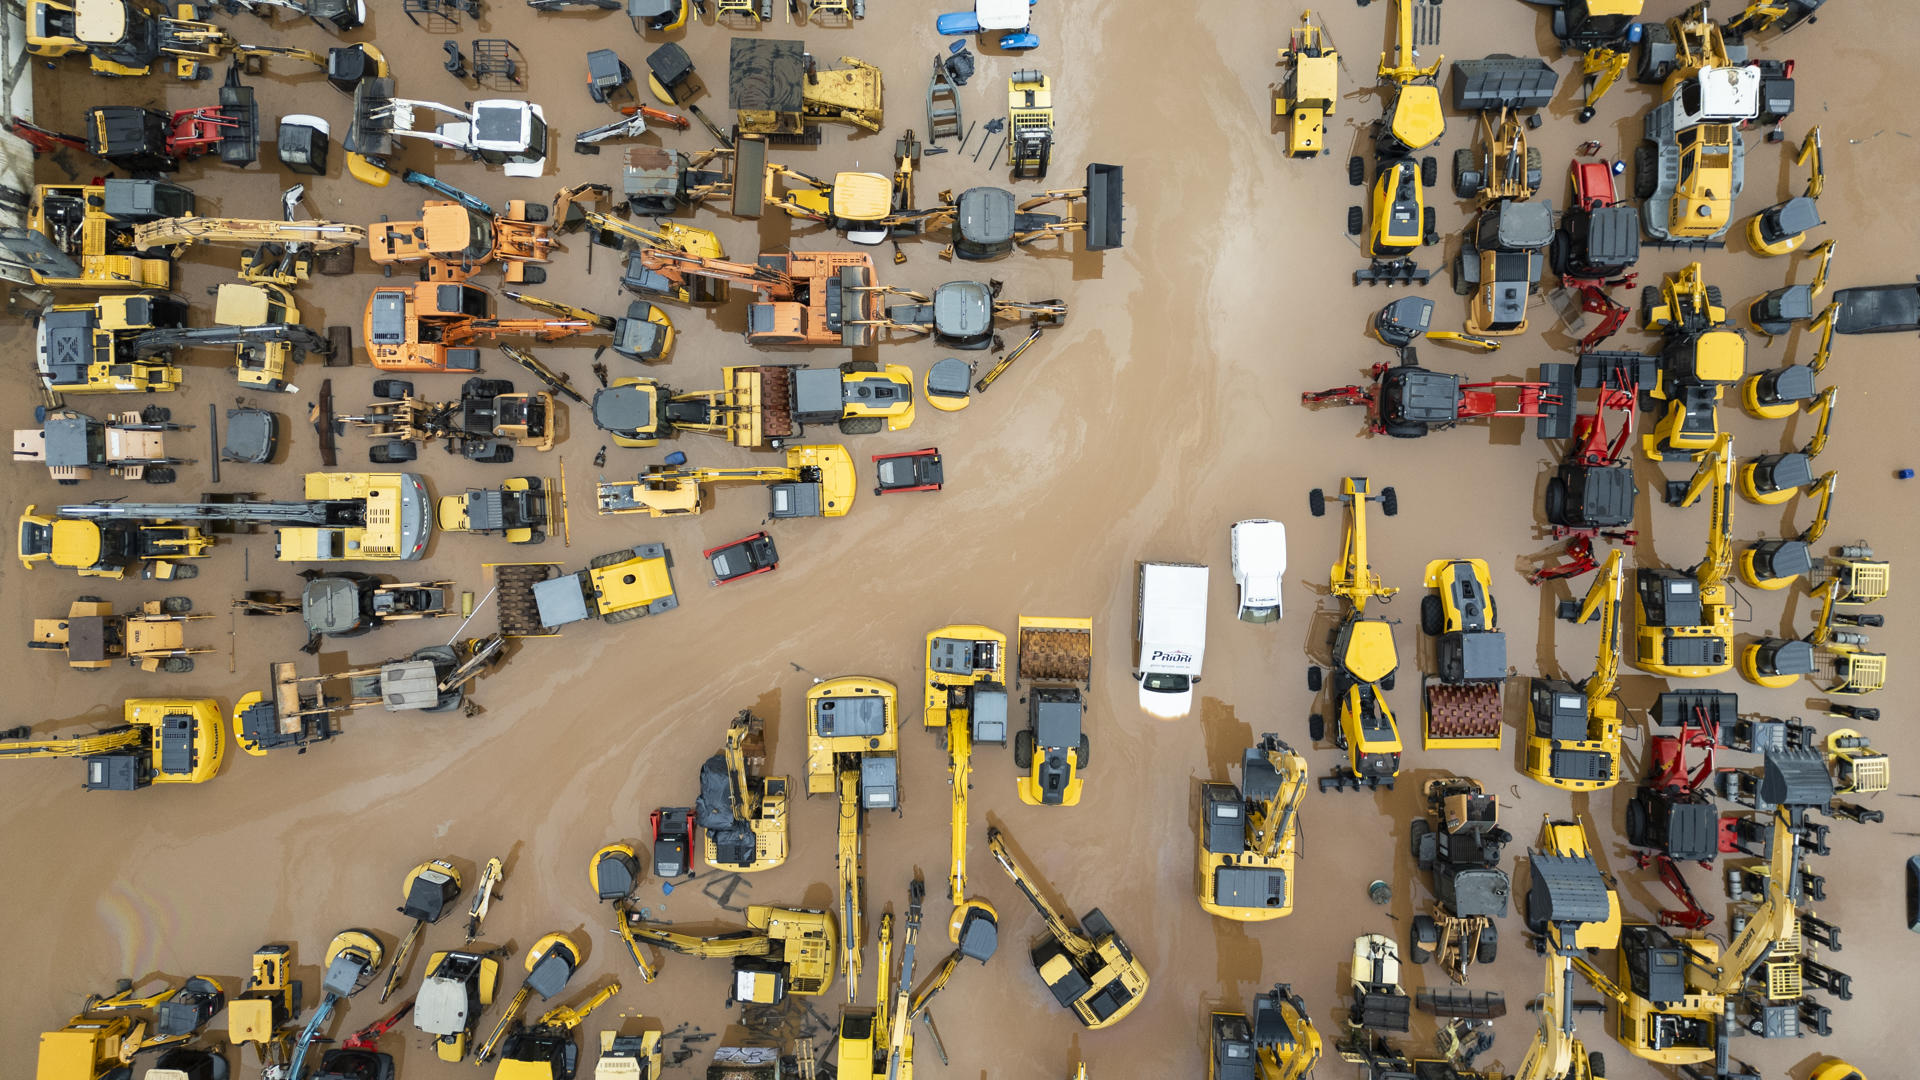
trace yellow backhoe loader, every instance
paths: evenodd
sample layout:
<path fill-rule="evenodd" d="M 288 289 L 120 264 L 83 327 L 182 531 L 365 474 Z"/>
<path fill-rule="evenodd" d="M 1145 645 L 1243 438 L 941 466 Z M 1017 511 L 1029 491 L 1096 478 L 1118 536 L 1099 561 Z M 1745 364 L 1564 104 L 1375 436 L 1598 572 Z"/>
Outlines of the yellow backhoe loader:
<path fill-rule="evenodd" d="M 36 185 L 28 212 L 27 235 L 9 241 L 12 255 L 29 265 L 34 284 L 60 288 L 171 288 L 172 260 L 167 252 L 149 252 L 134 239 L 144 223 L 195 212 L 195 195 L 189 188 L 154 179 L 109 178 L 97 183 Z"/>
<path fill-rule="evenodd" d="M 81 671 L 103 671 L 121 659 L 145 672 L 189 673 L 195 669 L 192 656 L 212 652 L 212 647 L 190 647 L 185 643 L 184 623 L 214 617 L 207 613 L 193 613 L 190 597 L 178 596 L 142 603 L 136 611 L 115 616 L 111 602 L 85 595 L 72 603 L 65 618 L 35 619 L 29 648 L 64 651 L 69 668 Z"/>
<path fill-rule="evenodd" d="M 835 971 L 836 927 L 832 914 L 818 910 L 751 905 L 744 912 L 749 928 L 702 935 L 636 921 L 631 929 L 632 937 L 675 953 L 704 958 L 727 958 L 733 961 L 729 1002 L 774 1005 L 786 1000 L 787 995 L 820 996 L 831 988 Z"/>
<path fill-rule="evenodd" d="M 1251 1020 L 1245 1013 L 1212 1011 L 1208 1080 L 1305 1080 L 1321 1058 L 1322 1041 L 1302 997 L 1288 984 L 1281 983 L 1255 1000 L 1255 1009 Z"/>
<path fill-rule="evenodd" d="M 1290 915 L 1294 907 L 1299 808 L 1307 791 L 1307 763 L 1274 733 L 1268 733 L 1242 754 L 1240 787 L 1224 781 L 1201 783 L 1202 832 L 1198 846 L 1197 893 L 1201 907 L 1210 914 L 1239 921 L 1266 921 Z"/>
<path fill-rule="evenodd" d="M 1400 590 L 1385 585 L 1370 563 L 1367 547 L 1366 502 L 1379 501 L 1386 516 L 1397 516 L 1397 492 L 1390 486 L 1375 493 L 1368 477 L 1344 477 L 1338 497 L 1348 510 L 1341 557 L 1330 570 L 1330 591 L 1345 603 L 1346 612 L 1333 640 L 1331 694 L 1339 713 L 1333 739 L 1348 754 L 1345 767 L 1319 781 L 1321 790 L 1392 787 L 1399 770 L 1402 743 L 1397 724 L 1383 694 L 1392 688 L 1398 662 L 1389 619 L 1365 617 L 1370 599 L 1388 600 Z M 1309 492 L 1310 509 L 1315 517 L 1325 515 L 1326 501 L 1318 487 Z M 1316 742 L 1325 736 L 1325 721 L 1316 712 L 1310 719 L 1310 735 Z M 1309 670 L 1309 689 L 1319 692 L 1322 671 L 1316 666 Z"/>
<path fill-rule="evenodd" d="M 1149 988 L 1149 975 L 1098 907 L 1087 912 L 1077 927 L 1065 919 L 1046 899 L 1037 880 L 1015 858 L 998 828 L 989 828 L 989 847 L 998 863 L 1041 916 L 1046 936 L 1029 951 L 1033 966 L 1056 1001 L 1089 1029 L 1102 1029 L 1120 1021 L 1137 1007 Z"/>
<path fill-rule="evenodd" d="M 772 496 L 771 518 L 841 517 L 851 510 L 858 484 L 852 458 L 843 445 L 796 445 L 785 449 L 785 466 L 754 466 L 731 468 L 698 468 L 664 465 L 650 466 L 633 481 L 600 481 L 597 491 L 600 514 L 644 513 L 655 518 L 699 515 L 706 508 L 709 485 L 732 482 L 759 482 L 768 485 Z"/>
<path fill-rule="evenodd" d="M 1669 482 L 1665 501 L 1684 508 L 1693 504 L 1710 486 L 1711 494 L 1707 550 L 1701 561 L 1688 570 L 1641 567 L 1635 571 L 1636 632 L 1633 665 L 1649 673 L 1669 678 L 1701 678 L 1725 672 L 1733 666 L 1733 622 L 1730 583 L 1734 563 L 1731 536 L 1734 476 L 1733 440 L 1730 434 L 1721 434 L 1702 458 L 1690 483 Z"/>
<path fill-rule="evenodd" d="M 1584 949 L 1614 949 L 1620 937 L 1620 904 L 1614 889 L 1594 861 L 1582 821 L 1545 821 L 1540 848 L 1528 852 L 1531 881 L 1522 906 L 1529 931 L 1538 935 L 1546 959 L 1544 992 L 1536 999 L 1538 1029 L 1512 1080 L 1593 1080 L 1607 1073 L 1600 1052 L 1589 1052 L 1576 1034 L 1573 995 L 1574 961 Z"/>
<path fill-rule="evenodd" d="M 749 768 L 749 743 L 758 747 L 757 761 L 765 751 L 761 739 L 763 722 L 744 709 L 730 722 L 722 751 L 704 762 L 700 772 L 700 793 L 695 806 L 696 824 L 702 829 L 704 862 L 717 869 L 746 874 L 783 865 L 788 855 L 788 780 L 786 776 L 769 777 Z"/>
<path fill-rule="evenodd" d="M 1622 636 L 1620 614 L 1624 556 L 1615 548 L 1594 579 L 1583 601 L 1577 607 L 1568 602 L 1560 615 L 1578 625 L 1599 617 L 1599 643 L 1594 673 L 1578 685 L 1567 680 L 1536 677 L 1530 680 L 1524 773 L 1543 784 L 1569 791 L 1598 791 L 1617 785 L 1623 777 L 1621 733 L 1623 709 L 1616 696 Z"/>
<path fill-rule="evenodd" d="M 621 988 L 619 982 L 609 982 L 577 1006 L 559 1005 L 548 1010 L 533 1024 L 518 1028 L 506 1038 L 494 1076 L 496 1080 L 573 1080 L 579 1051 L 573 1033 L 592 1012 L 617 995 Z"/>
<path fill-rule="evenodd" d="M 505 214 L 488 214 L 454 199 L 426 200 L 417 221 L 378 221 L 366 230 L 373 264 L 390 273 L 392 267 L 417 267 L 421 281 L 462 282 L 489 265 L 499 264 L 504 283 L 517 284 L 543 284 L 547 276 L 541 264 L 548 262 L 551 243 L 547 204 L 509 199 Z"/>
<path fill-rule="evenodd" d="M 177 0 L 28 0 L 25 16 L 27 53 L 46 58 L 85 55 L 94 74 L 110 77 L 135 77 L 166 67 L 182 80 L 198 80 L 208 76 L 210 65 L 225 57 L 254 64 L 276 55 L 311 63 L 324 72 L 327 58 L 302 48 L 242 44 L 223 28 L 201 17 L 207 3 Z M 332 4 L 339 11 L 328 19 L 340 28 L 360 25 L 342 5 Z"/>
<path fill-rule="evenodd" d="M 216 777 L 223 763 L 225 746 L 218 701 L 211 699 L 133 698 L 124 700 L 122 723 L 79 736 L 35 738 L 31 729 L 22 725 L 0 733 L 0 758 L 80 758 L 86 768 L 83 786 L 87 790 L 131 791 L 154 784 L 199 784 Z"/>
<path fill-rule="evenodd" d="M 1710 448 L 1720 433 L 1717 410 L 1725 389 L 1740 382 L 1745 373 L 1747 345 L 1744 333 L 1729 322 L 1718 287 L 1705 284 L 1698 261 L 1662 279 L 1662 284 L 1642 289 L 1642 327 L 1663 332 L 1655 385 L 1648 391 L 1653 400 L 1666 403 L 1664 414 L 1641 439 L 1646 457 L 1654 461 L 1695 459 Z"/>
<path fill-rule="evenodd" d="M 1288 117 L 1287 152 L 1291 158 L 1310 158 L 1329 152 L 1324 139 L 1326 117 L 1335 114 L 1339 95 L 1339 53 L 1333 48 L 1322 24 L 1315 24 L 1312 12 L 1303 12 L 1300 24 L 1291 34 L 1288 47 L 1279 51 L 1279 60 L 1290 65 L 1286 81 L 1274 102 L 1274 115 Z"/>
<path fill-rule="evenodd" d="M 864 841 L 867 809 L 899 810 L 897 689 L 891 682 L 864 676 L 845 676 L 817 682 L 807 694 L 808 726 L 807 761 L 809 795 L 837 792 L 839 805 L 836 864 L 838 876 L 837 901 L 843 944 L 842 964 L 848 983 L 848 1003 L 852 1003 L 858 986 L 863 941 Z"/>

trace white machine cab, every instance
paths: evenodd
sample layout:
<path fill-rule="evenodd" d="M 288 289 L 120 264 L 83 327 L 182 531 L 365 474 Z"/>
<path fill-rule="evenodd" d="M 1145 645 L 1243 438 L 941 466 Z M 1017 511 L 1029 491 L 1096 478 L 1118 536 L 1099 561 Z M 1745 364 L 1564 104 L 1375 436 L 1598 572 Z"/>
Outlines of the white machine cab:
<path fill-rule="evenodd" d="M 1140 706 L 1146 713 L 1167 720 L 1187 715 L 1192 708 L 1193 686 L 1201 677 L 1205 646 L 1208 569 L 1205 565 L 1149 562 L 1140 564 L 1136 616 L 1136 677 L 1139 682 Z"/>
<path fill-rule="evenodd" d="M 1266 519 L 1250 519 L 1235 523 L 1230 530 L 1233 574 L 1239 589 L 1238 618 L 1246 622 L 1265 623 L 1278 621 L 1282 615 L 1282 582 L 1286 569 L 1286 531 L 1282 522 Z"/>

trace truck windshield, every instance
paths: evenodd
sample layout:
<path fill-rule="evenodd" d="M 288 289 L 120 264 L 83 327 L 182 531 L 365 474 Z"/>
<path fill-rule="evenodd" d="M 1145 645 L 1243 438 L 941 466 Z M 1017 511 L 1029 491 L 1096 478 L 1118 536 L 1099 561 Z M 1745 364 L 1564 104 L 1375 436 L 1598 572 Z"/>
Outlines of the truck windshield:
<path fill-rule="evenodd" d="M 1190 689 L 1191 681 L 1188 675 L 1178 674 L 1150 673 L 1143 677 L 1142 682 L 1143 688 L 1150 691 L 1165 693 L 1185 693 Z"/>

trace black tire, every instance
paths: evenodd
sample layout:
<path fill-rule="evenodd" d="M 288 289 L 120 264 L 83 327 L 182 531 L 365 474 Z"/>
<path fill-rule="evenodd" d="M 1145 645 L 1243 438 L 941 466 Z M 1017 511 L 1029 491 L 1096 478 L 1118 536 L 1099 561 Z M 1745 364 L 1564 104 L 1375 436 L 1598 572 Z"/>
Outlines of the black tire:
<path fill-rule="evenodd" d="M 193 612 L 193 602 L 191 598 L 186 596 L 170 596 L 163 599 L 160 606 L 163 613 L 172 614 L 184 614 Z"/>
<path fill-rule="evenodd" d="M 1482 929 L 1474 958 L 1476 963 L 1486 965 L 1493 964 L 1498 958 L 1498 925 L 1489 919 Z"/>
<path fill-rule="evenodd" d="M 1380 689 L 1384 692 L 1391 692 L 1395 686 L 1397 673 L 1397 669 L 1387 673 L 1379 682 Z"/>
<path fill-rule="evenodd" d="M 376 464 L 397 464 L 417 460 L 418 451 L 416 445 L 410 442 L 391 441 L 372 446 L 369 451 L 369 460 Z"/>
<path fill-rule="evenodd" d="M 1310 664 L 1307 670 L 1307 684 L 1310 691 L 1317 694 L 1323 687 L 1323 670 L 1318 664 Z"/>
<path fill-rule="evenodd" d="M 1422 631 L 1429 637 L 1439 637 L 1444 628 L 1444 613 L 1441 598 L 1436 594 L 1430 593 L 1422 597 L 1420 607 L 1420 623 Z"/>
<path fill-rule="evenodd" d="M 142 422 L 150 424 L 163 424 L 171 422 L 171 410 L 167 407 L 155 405 L 150 405 L 143 408 L 140 413 Z"/>
<path fill-rule="evenodd" d="M 1365 166 L 1363 157 L 1357 155 L 1350 157 L 1348 165 L 1348 178 L 1350 186 L 1363 186 L 1365 181 Z"/>
<path fill-rule="evenodd" d="M 1658 186 L 1658 155 L 1653 146 L 1644 143 L 1636 147 L 1634 154 L 1634 198 L 1644 201 L 1653 197 Z"/>
<path fill-rule="evenodd" d="M 1715 307 L 1724 308 L 1724 303 L 1722 293 L 1719 287 L 1715 285 L 1707 285 L 1705 289 L 1707 300 L 1710 307 Z"/>
<path fill-rule="evenodd" d="M 1083 770 L 1088 768 L 1090 761 L 1090 738 L 1084 732 L 1080 737 L 1076 750 L 1076 769 Z"/>
<path fill-rule="evenodd" d="M 1034 747 L 1033 740 L 1033 733 L 1029 730 L 1016 730 L 1013 745 L 1013 757 L 1016 767 L 1024 771 L 1031 768 Z"/>
<path fill-rule="evenodd" d="M 1524 924 L 1530 933 L 1541 935 L 1545 933 L 1546 925 L 1544 920 L 1536 921 L 1531 908 L 1531 890 L 1521 893 L 1521 912 Z"/>
<path fill-rule="evenodd" d="M 1438 941 L 1438 928 L 1431 916 L 1417 915 L 1413 917 L 1409 940 L 1409 960 L 1416 965 L 1427 962 L 1433 957 Z"/>
<path fill-rule="evenodd" d="M 1566 482 L 1560 476 L 1553 476 L 1548 481 L 1545 494 L 1545 511 L 1548 522 L 1554 525 L 1567 525 L 1566 515 L 1567 487 Z"/>
<path fill-rule="evenodd" d="M 519 276 L 522 284 L 531 285 L 540 285 L 546 283 L 548 276 L 545 268 L 534 266 L 523 266 L 520 270 Z"/>
<path fill-rule="evenodd" d="M 176 674 L 186 674 L 194 672 L 195 662 L 191 657 L 172 657 L 161 660 L 160 669 L 163 673 Z"/>
<path fill-rule="evenodd" d="M 548 220 L 550 213 L 549 207 L 542 203 L 530 203 L 525 207 L 524 220 L 531 223 L 543 223 Z"/>
<path fill-rule="evenodd" d="M 605 553 L 595 557 L 589 563 L 589 569 L 606 569 L 620 564 L 634 557 L 631 549 L 624 549 L 620 551 Z"/>
<path fill-rule="evenodd" d="M 1422 158 L 1420 162 L 1420 173 L 1422 185 L 1427 188 L 1432 188 L 1437 184 L 1438 176 L 1438 163 L 1436 158 L 1430 154 Z"/>
<path fill-rule="evenodd" d="M 77 602 L 86 603 L 100 603 L 105 602 L 103 598 L 95 595 L 84 595 L 77 598 Z"/>
<path fill-rule="evenodd" d="M 1383 489 L 1381 495 L 1381 504 L 1384 515 L 1388 517 L 1398 516 L 1397 490 L 1391 486 Z"/>
<path fill-rule="evenodd" d="M 878 433 L 884 428 L 884 418 L 876 417 L 850 417 L 839 420 L 839 429 L 843 434 L 852 435 L 861 435 Z"/>
<path fill-rule="evenodd" d="M 1349 206 L 1347 220 L 1347 235 L 1356 236 L 1360 235 L 1364 227 L 1364 212 L 1361 206 Z"/>
<path fill-rule="evenodd" d="M 1583 107 L 1577 115 L 1578 122 L 1584 124 L 1590 122 L 1597 114 L 1597 110 L 1592 107 Z"/>
<path fill-rule="evenodd" d="M 413 384 L 407 380 L 388 378 L 374 380 L 372 387 L 373 396 L 378 399 L 397 400 L 412 396 L 413 392 Z"/>
<path fill-rule="evenodd" d="M 1526 154 L 1526 177 L 1530 194 L 1536 193 L 1542 181 L 1543 175 L 1543 159 L 1540 149 L 1533 147 L 1528 147 Z"/>
<path fill-rule="evenodd" d="M 1470 295 L 1474 290 L 1473 285 L 1466 279 L 1464 271 L 1465 265 L 1464 254 L 1457 254 L 1452 263 L 1452 287 L 1456 295 L 1464 297 Z"/>
<path fill-rule="evenodd" d="M 1467 174 L 1473 165 L 1474 157 L 1471 148 L 1460 148 L 1454 152 L 1452 167 L 1452 184 L 1457 197 L 1463 199 L 1472 197 L 1477 192 L 1467 186 Z"/>
<path fill-rule="evenodd" d="M 1660 305 L 1661 293 L 1659 286 L 1648 285 L 1643 287 L 1641 297 L 1641 323 L 1643 329 L 1654 329 L 1653 320 L 1653 312 Z"/>
<path fill-rule="evenodd" d="M 169 467 L 150 467 L 143 470 L 142 478 L 145 483 L 156 485 L 170 484 L 176 481 L 177 477 L 176 471 Z"/>
<path fill-rule="evenodd" d="M 1429 246 L 1439 243 L 1439 235 L 1437 231 L 1437 215 L 1435 207 L 1424 207 L 1423 212 L 1423 233 L 1422 244 Z"/>
<path fill-rule="evenodd" d="M 1606 1073 L 1605 1059 L 1601 1051 L 1589 1052 L 1588 1059 L 1589 1069 L 1592 1076 L 1598 1080 L 1604 1080 Z"/>
<path fill-rule="evenodd" d="M 1310 740 L 1316 744 L 1326 739 L 1325 717 L 1319 713 L 1311 713 L 1308 719 Z"/>
<path fill-rule="evenodd" d="M 1649 847 L 1648 836 L 1650 822 L 1648 808 L 1638 796 L 1627 803 L 1625 818 L 1625 835 L 1629 844 L 1638 847 Z"/>
<path fill-rule="evenodd" d="M 514 460 L 515 448 L 509 445 L 501 444 L 493 447 L 489 453 L 474 459 L 477 463 L 490 464 L 503 464 L 510 463 Z"/>
<path fill-rule="evenodd" d="M 1317 517 L 1324 516 L 1326 508 L 1324 493 L 1322 489 L 1316 488 L 1309 491 L 1309 505 L 1312 516 Z"/>
<path fill-rule="evenodd" d="M 510 394 L 514 392 L 514 385 L 510 380 L 502 379 L 488 379 L 484 380 L 475 380 L 480 384 L 476 388 L 486 396 L 495 397 L 505 394 Z"/>
<path fill-rule="evenodd" d="M 199 577 L 199 567 L 190 563 L 176 562 L 172 564 L 172 580 L 189 580 Z"/>
<path fill-rule="evenodd" d="M 1410 852 L 1418 868 L 1422 871 L 1430 871 L 1433 864 L 1432 858 L 1423 855 L 1423 848 L 1432 835 L 1432 826 L 1426 819 L 1415 819 L 1410 826 Z"/>

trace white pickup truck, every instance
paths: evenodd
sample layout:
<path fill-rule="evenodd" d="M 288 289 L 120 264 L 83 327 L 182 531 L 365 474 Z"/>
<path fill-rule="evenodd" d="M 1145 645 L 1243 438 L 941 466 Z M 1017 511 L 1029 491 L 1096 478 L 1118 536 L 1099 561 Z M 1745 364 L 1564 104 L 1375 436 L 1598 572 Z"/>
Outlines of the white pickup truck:
<path fill-rule="evenodd" d="M 1265 623 L 1278 621 L 1282 614 L 1281 586 L 1286 569 L 1286 534 L 1283 522 L 1266 519 L 1250 519 L 1237 522 L 1231 528 L 1232 573 L 1239 588 L 1238 618 L 1246 622 Z"/>

